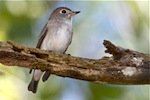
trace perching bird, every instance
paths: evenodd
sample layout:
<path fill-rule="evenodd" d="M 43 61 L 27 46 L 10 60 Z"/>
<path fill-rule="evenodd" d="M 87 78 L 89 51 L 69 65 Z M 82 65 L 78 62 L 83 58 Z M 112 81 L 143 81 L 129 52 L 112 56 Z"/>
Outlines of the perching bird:
<path fill-rule="evenodd" d="M 65 53 L 65 52 L 70 44 L 72 40 L 73 31 L 72 30 L 72 17 L 80 12 L 81 11 L 73 11 L 70 9 L 66 7 L 60 7 L 56 9 L 55 9 L 50 16 L 50 17 L 47 23 L 44 27 L 42 31 L 37 45 L 36 48 L 39 48 L 43 50 L 49 50 L 56 52 Z M 33 76 L 31 81 L 28 87 L 28 90 L 34 92 L 32 93 L 36 93 L 37 91 L 38 83 L 42 75 L 43 75 L 42 79 L 43 81 L 43 82 L 47 80 L 51 73 L 48 71 L 45 72 L 44 75 L 42 74 L 44 73 L 40 70 L 34 69 Z"/>

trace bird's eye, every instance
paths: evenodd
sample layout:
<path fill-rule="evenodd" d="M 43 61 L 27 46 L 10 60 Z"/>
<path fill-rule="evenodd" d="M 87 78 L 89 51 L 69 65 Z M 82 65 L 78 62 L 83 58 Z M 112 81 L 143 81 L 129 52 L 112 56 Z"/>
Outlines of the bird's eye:
<path fill-rule="evenodd" d="M 66 10 L 64 10 L 60 11 L 64 14 L 66 13 Z"/>

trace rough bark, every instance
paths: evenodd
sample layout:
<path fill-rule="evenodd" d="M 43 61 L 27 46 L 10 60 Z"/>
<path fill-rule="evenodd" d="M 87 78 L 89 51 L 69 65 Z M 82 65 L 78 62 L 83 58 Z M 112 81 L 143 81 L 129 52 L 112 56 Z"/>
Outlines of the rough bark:
<path fill-rule="evenodd" d="M 84 80 L 88 81 L 101 83 L 116 84 L 150 84 L 150 55 L 148 54 L 141 53 L 127 49 L 122 48 L 115 45 L 108 41 L 104 40 L 104 46 L 108 49 L 104 52 L 112 54 L 112 57 L 104 57 L 100 59 L 89 59 L 85 58 L 75 57 L 65 54 L 61 54 L 49 51 L 46 51 L 34 48 L 30 48 L 25 46 L 20 45 L 10 41 L 4 42 L 0 42 L 0 63 L 10 66 L 18 66 L 27 68 L 40 69 L 44 71 L 48 70 L 53 74 L 64 77 L 68 77 L 76 79 Z"/>

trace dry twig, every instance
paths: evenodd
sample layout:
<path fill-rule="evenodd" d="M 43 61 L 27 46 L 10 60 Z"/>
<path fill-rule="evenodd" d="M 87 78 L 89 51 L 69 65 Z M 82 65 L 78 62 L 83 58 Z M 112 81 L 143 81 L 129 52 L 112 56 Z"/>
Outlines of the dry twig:
<path fill-rule="evenodd" d="M 69 55 L 50 52 L 34 48 L 31 48 L 20 45 L 10 41 L 6 42 L 0 42 L 0 63 L 10 66 L 18 66 L 27 68 L 40 69 L 44 71 L 49 70 L 53 74 L 64 77 L 68 77 L 76 79 L 102 83 L 117 84 L 150 84 L 150 65 L 149 67 L 150 61 L 150 55 L 130 50 L 115 46 L 115 45 L 110 42 L 105 40 L 103 45 L 108 49 L 104 52 L 114 55 L 111 57 L 104 57 L 101 59 L 89 59 L 85 58 L 75 57 Z"/>

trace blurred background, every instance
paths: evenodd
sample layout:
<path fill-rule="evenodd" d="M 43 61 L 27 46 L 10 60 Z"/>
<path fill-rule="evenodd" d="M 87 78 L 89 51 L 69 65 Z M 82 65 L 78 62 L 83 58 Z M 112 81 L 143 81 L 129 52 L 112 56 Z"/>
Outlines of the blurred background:
<path fill-rule="evenodd" d="M 82 12 L 73 18 L 73 26 L 74 34 L 72 43 L 67 51 L 67 52 L 73 56 L 88 58 L 98 59 L 104 56 L 110 56 L 104 53 L 105 48 L 102 44 L 104 40 L 109 40 L 117 45 L 145 53 L 149 53 L 149 48 L 150 44 L 149 39 L 150 38 L 149 31 L 149 2 L 145 0 L 146 1 L 125 1 L 127 2 L 119 1 L 64 1 L 58 1 L 60 0 L 52 1 L 32 1 L 28 0 L 16 1 L 5 0 L 0 2 L 0 41 L 12 40 L 30 47 L 35 47 L 39 37 L 40 32 L 47 21 L 51 12 L 56 8 L 62 6 L 68 7 L 73 10 L 79 10 Z M 149 94 L 150 86 L 146 85 L 124 85 L 98 84 L 68 78 L 64 78 L 52 75 L 46 83 L 40 82 L 37 94 L 32 94 L 31 92 L 27 91 L 27 87 L 31 79 L 32 75 L 28 74 L 29 69 L 22 68 L 16 67 L 11 68 L 9 67 L 4 67 L 4 65 L 0 65 L 0 100 L 129 100 L 149 100 L 150 92 Z"/>

